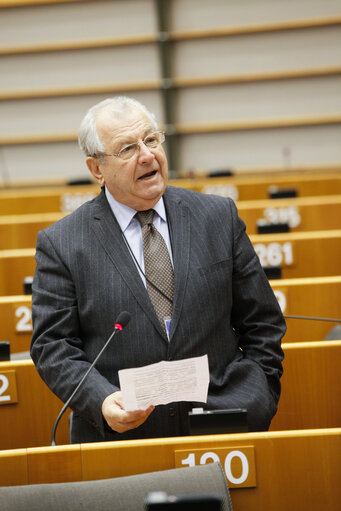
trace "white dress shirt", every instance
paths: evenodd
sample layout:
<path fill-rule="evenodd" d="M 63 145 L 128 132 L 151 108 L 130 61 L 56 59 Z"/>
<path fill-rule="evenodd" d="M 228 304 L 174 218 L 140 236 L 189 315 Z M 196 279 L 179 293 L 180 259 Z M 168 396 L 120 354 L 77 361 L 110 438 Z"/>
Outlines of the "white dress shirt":
<path fill-rule="evenodd" d="M 117 201 L 110 193 L 105 186 L 105 191 L 106 197 L 124 236 L 130 248 L 142 270 L 144 271 L 143 244 L 142 243 L 142 229 L 138 220 L 135 216 L 137 211 Z M 155 212 L 153 219 L 153 224 L 163 237 L 166 243 L 172 264 L 173 266 L 173 261 L 166 212 L 162 196 L 153 208 Z M 139 268 L 134 260 L 145 286 L 146 284 L 145 279 Z"/>

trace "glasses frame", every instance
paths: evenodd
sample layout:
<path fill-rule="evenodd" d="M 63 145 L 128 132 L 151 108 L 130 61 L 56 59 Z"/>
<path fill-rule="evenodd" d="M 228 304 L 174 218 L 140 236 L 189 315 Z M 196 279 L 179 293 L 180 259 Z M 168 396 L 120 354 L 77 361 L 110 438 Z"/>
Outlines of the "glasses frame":
<path fill-rule="evenodd" d="M 127 161 L 135 157 L 139 152 L 134 153 L 133 155 L 128 158 L 124 158 L 120 155 L 126 148 L 132 145 L 134 145 L 138 146 L 139 150 L 142 144 L 146 146 L 149 150 L 154 149 L 161 145 L 165 140 L 165 133 L 166 132 L 157 130 L 145 136 L 144 139 L 139 140 L 133 143 L 128 144 L 123 147 L 122 148 L 118 153 L 96 153 L 96 154 L 92 156 L 96 158 L 98 157 L 105 156 L 112 156 L 117 157 L 124 161 Z M 161 139 L 159 143 L 153 148 L 149 148 L 145 141 L 147 138 L 156 134 L 157 134 L 161 135 Z"/>

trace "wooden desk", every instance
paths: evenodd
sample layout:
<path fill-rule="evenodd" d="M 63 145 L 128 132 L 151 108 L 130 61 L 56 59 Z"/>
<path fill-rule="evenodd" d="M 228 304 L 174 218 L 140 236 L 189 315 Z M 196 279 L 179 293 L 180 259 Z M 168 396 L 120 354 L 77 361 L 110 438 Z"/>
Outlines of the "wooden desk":
<path fill-rule="evenodd" d="M 14 215 L 0 215 L 0 250 L 30 248 L 35 247 L 38 232 L 47 227 L 67 214 L 65 213 L 40 213 L 38 214 Z"/>
<path fill-rule="evenodd" d="M 318 277 L 295 279 L 272 280 L 270 283 L 278 299 L 284 314 L 301 315 L 319 317 L 340 318 L 341 288 L 341 276 L 334 277 Z M 32 331 L 31 310 L 31 295 L 20 295 L 18 296 L 0 296 L 0 340 L 8 340 L 11 344 L 11 353 L 29 351 Z M 282 341 L 287 342 L 321 341 L 337 323 L 308 320 L 287 319 L 287 333 Z"/>
<path fill-rule="evenodd" d="M 330 195 L 321 197 L 304 197 L 293 199 L 238 201 L 237 205 L 240 216 L 246 224 L 248 234 L 257 234 L 257 221 L 264 219 L 270 223 L 288 223 L 291 232 L 300 231 L 309 231 L 335 229 L 341 229 L 341 195 Z M 67 214 L 62 212 L 49 213 L 24 214 L 12 215 L 0 215 L 0 250 L 8 249 L 31 248 L 35 246 L 38 232 L 55 222 Z"/>
<path fill-rule="evenodd" d="M 237 201 L 265 199 L 269 198 L 269 186 L 276 186 L 281 190 L 291 188 L 296 189 L 299 197 L 318 196 L 341 194 L 341 172 L 313 172 L 263 173 L 259 175 L 238 175 L 231 177 L 180 179 L 169 180 L 169 185 L 182 187 L 205 193 L 209 193 L 231 197 Z M 61 212 L 65 213 L 73 210 L 84 202 L 93 198 L 99 193 L 100 189 L 96 183 L 82 186 L 50 186 L 35 188 L 26 188 L 7 190 L 0 190 L 0 215 L 10 215 L 36 213 Z"/>
<path fill-rule="evenodd" d="M 50 445 L 51 437 L 54 422 L 63 404 L 49 389 L 41 379 L 34 366 L 32 360 L 21 360 L 23 361 L 0 362 L 0 412 L 1 416 L 0 425 L 0 449 L 11 449 L 24 447 Z M 60 421 L 57 432 L 57 443 L 68 443 L 68 420 L 69 410 Z"/>
<path fill-rule="evenodd" d="M 237 202 L 239 214 L 246 224 L 248 234 L 257 234 L 257 222 L 265 221 L 267 224 L 284 223 L 288 223 L 291 232 L 309 231 L 335 229 L 341 229 L 341 195 L 331 195 L 320 197 L 304 197 L 288 199 L 251 200 L 241 201 Z"/>
<path fill-rule="evenodd" d="M 278 411 L 273 420 L 271 426 L 272 431 L 281 430 L 327 428 L 338 427 L 341 423 L 341 410 L 340 406 L 341 386 L 340 370 L 341 350 L 341 341 L 322 341 L 318 342 L 293 343 L 283 344 L 285 357 L 283 362 L 282 391 L 279 403 Z"/>
<path fill-rule="evenodd" d="M 0 485 L 9 485 L 103 479 L 169 469 L 179 466 L 185 466 L 190 462 L 200 463 L 218 457 L 229 476 L 245 482 L 233 487 L 229 482 L 233 507 L 237 510 L 248 509 L 255 511 L 273 510 L 280 511 L 318 510 L 338 511 L 341 497 L 340 471 L 341 453 L 341 429 L 335 429 L 237 434 L 195 437 L 186 437 L 101 443 L 54 447 L 25 449 L 0 452 Z M 254 466 L 255 486 L 250 486 L 249 478 Z M 244 466 L 240 463 L 244 454 Z"/>
<path fill-rule="evenodd" d="M 36 263 L 34 258 L 35 252 L 35 248 L 29 249 L 5 250 L 0 250 L 0 296 L 19 295 L 23 293 L 23 282 L 24 278 L 29 276 L 31 277 L 34 275 Z"/>
<path fill-rule="evenodd" d="M 271 173 L 262 175 L 204 178 L 197 178 L 192 180 L 186 179 L 178 181 L 174 180 L 169 183 L 176 186 L 180 186 L 193 189 L 199 192 L 231 197 L 236 201 L 266 199 L 270 198 L 269 191 L 269 187 L 275 186 L 279 190 L 296 189 L 298 197 L 302 197 L 328 195 L 341 194 L 341 172 L 321 173 L 286 173 L 281 174 Z"/>
<path fill-rule="evenodd" d="M 0 215 L 7 215 L 30 214 L 58 212 L 66 213 L 72 211 L 78 207 L 83 203 L 95 197 L 100 191 L 100 186 L 92 184 L 81 186 L 64 186 L 29 188 L 24 188 L 17 190 L 0 190 Z"/>
<path fill-rule="evenodd" d="M 332 277 L 318 277 L 271 280 L 270 283 L 277 297 L 283 313 L 290 315 L 321 317 L 340 319 L 341 315 L 340 307 L 341 299 L 341 276 L 334 276 Z M 287 318 L 287 331 L 282 342 L 301 341 L 318 341 L 323 340 L 330 331 L 337 323 L 309 320 L 295 319 Z"/>
<path fill-rule="evenodd" d="M 0 340 L 5 340 L 10 342 L 10 349 L 11 353 L 16 353 L 28 351 L 30 346 L 32 331 L 31 304 L 32 300 L 31 295 L 21 295 L 17 296 L 0 296 Z"/>
<path fill-rule="evenodd" d="M 284 344 L 285 359 L 282 394 L 278 413 L 270 429 L 280 431 L 292 429 L 326 428 L 337 427 L 341 421 L 341 411 L 337 405 L 341 389 L 339 374 L 339 363 L 341 352 L 341 340 L 324 342 Z M 5 377 L 9 382 L 9 388 L 3 392 L 1 396 L 17 396 L 17 402 L 0 402 L 0 448 L 7 449 L 49 445 L 51 440 L 52 426 L 62 406 L 61 401 L 55 397 L 40 378 L 31 360 L 0 363 L 0 376 L 3 383 Z M 63 417 L 58 429 L 57 444 L 68 443 L 68 430 L 66 417 Z M 13 391 L 11 378 L 15 378 L 17 393 Z"/>
<path fill-rule="evenodd" d="M 329 276 L 340 275 L 341 271 L 341 229 L 338 230 L 318 231 L 300 232 L 277 234 L 251 235 L 250 239 L 261 261 L 262 266 L 282 266 L 282 278 L 286 278 Z"/>

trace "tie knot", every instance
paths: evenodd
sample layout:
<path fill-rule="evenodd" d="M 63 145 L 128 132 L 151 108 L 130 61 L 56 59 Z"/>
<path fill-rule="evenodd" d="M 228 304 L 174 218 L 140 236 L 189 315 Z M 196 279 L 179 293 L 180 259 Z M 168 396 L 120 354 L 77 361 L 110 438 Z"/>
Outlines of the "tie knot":
<path fill-rule="evenodd" d="M 137 218 L 140 223 L 142 228 L 146 225 L 148 225 L 152 224 L 153 220 L 154 212 L 153 208 L 149 210 L 143 211 L 139 211 L 136 215 Z"/>

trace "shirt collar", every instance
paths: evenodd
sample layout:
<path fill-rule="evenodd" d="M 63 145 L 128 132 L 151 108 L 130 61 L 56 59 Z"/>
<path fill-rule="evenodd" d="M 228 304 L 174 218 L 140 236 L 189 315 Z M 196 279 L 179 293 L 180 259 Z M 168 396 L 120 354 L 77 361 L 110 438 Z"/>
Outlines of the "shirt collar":
<path fill-rule="evenodd" d="M 117 201 L 111 194 L 105 186 L 105 194 L 111 209 L 115 216 L 117 220 L 122 231 L 125 232 L 135 215 L 137 211 Z M 167 222 L 166 213 L 163 198 L 162 196 L 152 209 L 158 214 L 162 221 Z"/>

